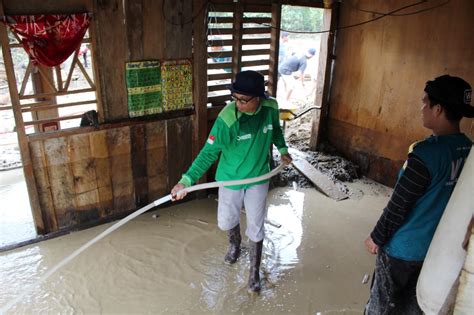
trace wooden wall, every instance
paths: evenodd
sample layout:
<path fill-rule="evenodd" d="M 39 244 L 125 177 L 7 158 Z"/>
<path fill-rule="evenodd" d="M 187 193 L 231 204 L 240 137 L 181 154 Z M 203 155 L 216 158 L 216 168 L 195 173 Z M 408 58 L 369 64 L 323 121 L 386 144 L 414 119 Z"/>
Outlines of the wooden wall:
<path fill-rule="evenodd" d="M 98 96 L 102 98 L 101 125 L 97 130 L 91 127 L 78 128 L 52 133 L 31 135 L 27 137 L 32 162 L 36 198 L 31 198 L 33 190 L 29 189 L 30 200 L 39 202 L 35 216 L 35 224 L 39 235 L 92 224 L 123 216 L 167 194 L 191 163 L 198 141 L 204 142 L 198 129 L 200 124 L 205 124 L 206 90 L 194 91 L 194 103 L 196 110 L 185 110 L 142 119 L 129 119 L 128 114 L 125 78 L 125 61 L 193 58 L 192 27 L 199 27 L 205 35 L 204 1 L 171 0 L 67 0 L 61 1 L 1 0 L 6 14 L 27 14 L 92 12 L 92 23 L 90 28 L 97 76 Z M 205 59 L 205 40 L 193 48 L 195 52 L 203 50 Z M 193 77 L 205 76 L 205 69 L 200 67 Z M 202 130 L 207 134 L 206 125 Z"/>
<path fill-rule="evenodd" d="M 33 164 L 45 231 L 54 231 L 95 222 L 99 222 L 110 217 L 118 217 L 147 204 L 167 194 L 190 164 L 191 156 L 192 126 L 188 117 L 183 117 L 164 121 L 140 122 L 131 125 L 103 127 L 99 130 L 55 138 L 37 139 L 30 142 Z"/>
<path fill-rule="evenodd" d="M 192 16 L 193 12 L 192 1 L 180 0 L 129 0 L 125 1 L 119 0 L 95 0 L 94 4 L 95 20 L 97 24 L 97 33 L 98 48 L 96 52 L 99 67 L 103 98 L 105 121 L 112 121 L 128 119 L 127 99 L 124 74 L 125 62 L 143 60 L 192 58 Z"/>
<path fill-rule="evenodd" d="M 406 157 L 408 146 L 415 141 L 428 136 L 431 132 L 422 126 L 420 109 L 425 81 L 446 73 L 462 77 L 474 86 L 474 0 L 452 0 L 448 4 L 433 10 L 414 15 L 389 17 L 361 26 L 342 30 L 337 33 L 337 54 L 336 65 L 331 92 L 328 132 L 329 141 L 347 156 L 358 162 L 369 176 L 383 183 L 390 185 L 394 184 L 395 175 Z M 360 0 L 349 3 L 342 2 L 339 25 L 345 26 L 371 19 L 378 15 L 356 11 L 355 7 L 380 12 L 387 12 L 411 3 L 411 0 L 397 1 Z M 474 120 L 464 118 L 462 122 L 463 131 L 474 139 Z M 408 9 L 398 13 L 406 13 L 429 7 L 441 2 L 437 1 Z"/>

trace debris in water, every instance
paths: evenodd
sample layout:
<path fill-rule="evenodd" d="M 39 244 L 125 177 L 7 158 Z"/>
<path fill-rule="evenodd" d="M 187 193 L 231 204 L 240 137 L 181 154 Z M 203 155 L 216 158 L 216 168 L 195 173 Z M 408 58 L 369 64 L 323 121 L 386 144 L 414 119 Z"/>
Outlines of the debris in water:
<path fill-rule="evenodd" d="M 201 219 L 197 219 L 197 223 L 198 222 L 202 224 L 208 225 L 209 223 L 208 222 Z"/>
<path fill-rule="evenodd" d="M 370 277 L 367 273 L 366 273 L 363 278 L 362 281 L 363 284 L 366 284 L 368 281 Z"/>
<path fill-rule="evenodd" d="M 270 219 L 265 219 L 265 223 L 269 224 L 277 228 L 280 228 L 282 225 L 274 221 L 268 220 Z"/>

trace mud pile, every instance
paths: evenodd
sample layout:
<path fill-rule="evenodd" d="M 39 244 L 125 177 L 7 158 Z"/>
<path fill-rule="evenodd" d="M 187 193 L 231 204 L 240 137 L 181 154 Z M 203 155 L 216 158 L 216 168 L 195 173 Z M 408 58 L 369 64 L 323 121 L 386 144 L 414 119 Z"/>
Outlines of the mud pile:
<path fill-rule="evenodd" d="M 325 145 L 325 150 L 316 152 L 309 150 L 309 143 L 311 134 L 312 120 L 315 111 L 311 111 L 306 114 L 293 120 L 287 122 L 284 131 L 286 140 L 293 158 L 303 158 L 334 181 L 347 182 L 351 182 L 355 179 L 359 178 L 358 170 L 358 166 L 342 157 L 337 154 L 336 150 L 328 145 Z M 273 184 L 280 187 L 287 186 L 296 186 L 304 188 L 314 187 L 314 185 L 292 166 L 288 166 L 285 170 L 281 172 L 279 178 L 275 179 Z M 277 165 L 280 161 L 279 154 L 275 149 L 272 155 Z M 307 107 L 303 104 L 298 104 L 301 112 Z"/>

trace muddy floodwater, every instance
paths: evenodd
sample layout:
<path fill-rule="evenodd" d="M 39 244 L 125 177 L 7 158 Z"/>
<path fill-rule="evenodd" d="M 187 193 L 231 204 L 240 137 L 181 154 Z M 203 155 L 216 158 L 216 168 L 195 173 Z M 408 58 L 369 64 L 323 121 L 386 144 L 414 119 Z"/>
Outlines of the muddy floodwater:
<path fill-rule="evenodd" d="M 260 295 L 248 295 L 246 287 L 249 267 L 247 237 L 243 238 L 243 252 L 237 263 L 231 266 L 224 264 L 223 260 L 227 247 L 226 234 L 218 229 L 216 222 L 216 197 L 183 203 L 143 214 L 95 244 L 32 290 L 24 299 L 12 307 L 6 314 L 223 314 L 235 312 L 243 314 L 361 314 L 368 295 L 370 281 L 363 283 L 364 276 L 373 274 L 374 257 L 365 252 L 363 242 L 375 223 L 391 192 L 388 188 L 363 179 L 349 184 L 352 198 L 337 202 L 326 197 L 314 189 L 275 188 L 269 192 L 268 215 L 261 272 L 262 288 Z M 0 254 L 0 309 L 40 279 L 45 272 L 82 245 L 114 223 L 110 223 Z"/>

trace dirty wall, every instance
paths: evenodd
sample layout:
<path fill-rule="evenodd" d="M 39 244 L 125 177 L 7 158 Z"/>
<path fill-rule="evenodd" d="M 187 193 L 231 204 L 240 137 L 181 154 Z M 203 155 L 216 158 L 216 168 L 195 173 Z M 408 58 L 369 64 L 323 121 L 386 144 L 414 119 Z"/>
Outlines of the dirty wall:
<path fill-rule="evenodd" d="M 173 113 L 166 113 L 161 116 L 133 120 L 129 118 L 125 77 L 125 62 L 132 61 L 192 58 L 193 3 L 185 0 L 171 1 L 133 0 L 126 1 L 112 0 L 67 0 L 63 1 L 1 0 L 5 15 L 92 12 L 92 21 L 89 29 L 94 56 L 97 66 L 97 97 L 103 101 L 98 115 L 102 118 L 99 128 L 86 127 L 41 134 L 29 135 L 27 139 L 33 169 L 32 176 L 36 187 L 28 187 L 32 206 L 34 215 L 35 224 L 38 234 L 44 234 L 98 223 L 122 216 L 150 202 L 167 192 L 191 162 L 194 130 L 192 110 Z"/>
<path fill-rule="evenodd" d="M 339 31 L 337 35 L 337 56 L 331 95 L 328 128 L 328 141 L 347 156 L 361 165 L 363 171 L 374 179 L 388 185 L 393 185 L 396 173 L 406 157 L 407 149 L 410 144 L 429 135 L 430 131 L 422 127 L 420 111 L 424 85 L 427 80 L 446 73 L 462 77 L 474 85 L 474 18 L 474 2 L 469 0 L 452 0 L 447 4 L 435 9 L 411 15 L 388 16 L 371 23 Z M 375 18 L 379 14 L 360 11 L 387 12 L 415 2 L 413 1 L 385 1 L 371 0 L 342 2 L 340 14 L 339 27 L 354 24 Z M 474 120 L 464 118 L 462 122 L 462 130 L 474 140 Z M 405 14 L 434 6 L 443 2 L 433 1 L 401 11 L 396 14 Z"/>

